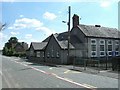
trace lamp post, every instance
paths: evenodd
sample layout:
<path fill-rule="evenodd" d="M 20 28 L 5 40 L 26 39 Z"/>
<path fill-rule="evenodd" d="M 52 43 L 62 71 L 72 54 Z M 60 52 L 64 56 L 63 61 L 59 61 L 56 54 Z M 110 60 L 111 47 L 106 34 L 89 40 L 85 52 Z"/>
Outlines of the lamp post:
<path fill-rule="evenodd" d="M 71 11 L 71 7 L 69 5 L 68 9 L 68 13 L 69 15 L 67 24 L 68 26 L 68 48 L 67 59 L 67 63 L 69 63 L 70 51 L 70 23 Z M 64 23 L 66 23 L 66 21 L 61 21 Z"/>

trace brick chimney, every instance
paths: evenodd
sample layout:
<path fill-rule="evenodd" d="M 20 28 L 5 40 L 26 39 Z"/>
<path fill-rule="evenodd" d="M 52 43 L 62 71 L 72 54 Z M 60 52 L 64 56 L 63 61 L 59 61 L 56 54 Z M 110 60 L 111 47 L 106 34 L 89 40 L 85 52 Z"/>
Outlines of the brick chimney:
<path fill-rule="evenodd" d="M 79 26 L 79 16 L 76 14 L 75 13 L 72 19 L 73 19 L 73 27 L 77 27 L 78 24 Z"/>

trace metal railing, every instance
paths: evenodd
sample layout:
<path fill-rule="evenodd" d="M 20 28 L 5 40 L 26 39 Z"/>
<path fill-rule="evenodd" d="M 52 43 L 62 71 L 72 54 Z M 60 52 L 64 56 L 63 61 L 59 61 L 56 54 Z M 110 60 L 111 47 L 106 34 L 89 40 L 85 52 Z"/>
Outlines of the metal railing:
<path fill-rule="evenodd" d="M 87 58 L 75 57 L 73 61 L 73 65 L 74 69 L 77 67 L 83 68 L 83 70 L 92 69 L 93 70 L 97 70 L 99 72 L 101 70 L 120 70 L 120 57 L 117 57 L 111 58 L 106 61 L 106 59 L 95 59 Z"/>

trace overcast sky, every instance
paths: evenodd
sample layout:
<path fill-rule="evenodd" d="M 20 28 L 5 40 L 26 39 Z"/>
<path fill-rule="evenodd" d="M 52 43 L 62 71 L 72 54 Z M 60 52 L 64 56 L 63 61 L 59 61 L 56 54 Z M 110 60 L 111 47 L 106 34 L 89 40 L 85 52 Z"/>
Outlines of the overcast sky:
<path fill-rule="evenodd" d="M 5 2 L 0 2 L 0 10 L 2 10 L 2 16 L 0 14 L 0 21 L 8 24 L 7 28 L 4 31 L 0 32 L 0 40 L 2 44 L 0 44 L 0 49 L 3 48 L 5 42 L 12 36 L 13 36 L 17 37 L 20 42 L 24 41 L 30 44 L 30 42 L 40 42 L 53 33 L 58 33 L 67 31 L 67 24 L 62 23 L 63 20 L 66 21 L 68 20 L 68 6 L 71 6 L 71 19 L 74 14 L 75 14 L 79 15 L 81 19 L 80 22 L 80 24 L 92 25 L 99 24 L 102 26 L 107 27 L 118 28 L 118 1 L 110 0 L 100 0 L 96 1 L 84 2 L 82 0 L 79 2 L 53 2 L 16 2 L 16 0 L 2 0 Z M 71 29 L 72 27 L 72 18 L 71 20 Z"/>

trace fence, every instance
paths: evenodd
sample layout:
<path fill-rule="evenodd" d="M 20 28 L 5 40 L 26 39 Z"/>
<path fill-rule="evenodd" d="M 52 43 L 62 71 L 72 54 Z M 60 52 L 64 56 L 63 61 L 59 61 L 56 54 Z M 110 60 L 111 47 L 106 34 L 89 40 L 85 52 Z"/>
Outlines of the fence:
<path fill-rule="evenodd" d="M 95 59 L 85 58 L 75 57 L 73 63 L 74 68 L 80 67 L 80 70 L 82 67 L 82 70 L 92 69 L 93 70 L 97 70 L 99 72 L 101 70 L 108 70 L 106 69 L 111 70 L 120 70 L 120 57 L 116 57 L 107 59 L 97 59 L 93 58 Z"/>

